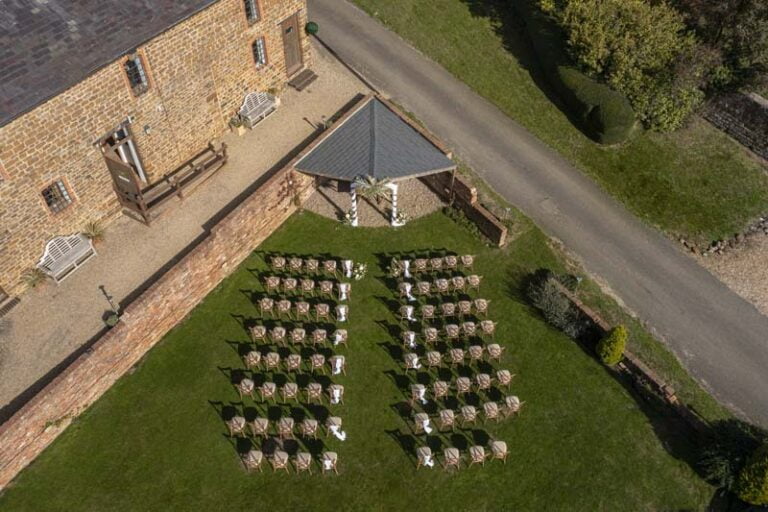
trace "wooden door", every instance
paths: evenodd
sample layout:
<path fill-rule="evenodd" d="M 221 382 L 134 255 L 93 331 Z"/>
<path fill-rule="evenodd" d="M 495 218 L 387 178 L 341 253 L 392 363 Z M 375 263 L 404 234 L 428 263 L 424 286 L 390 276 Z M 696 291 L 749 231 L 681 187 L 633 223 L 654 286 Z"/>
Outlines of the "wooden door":
<path fill-rule="evenodd" d="M 300 40 L 299 27 L 299 15 L 297 13 L 292 16 L 281 23 L 282 35 L 284 47 L 284 54 L 287 72 L 288 76 L 292 75 L 302 68 L 303 62 Z"/>

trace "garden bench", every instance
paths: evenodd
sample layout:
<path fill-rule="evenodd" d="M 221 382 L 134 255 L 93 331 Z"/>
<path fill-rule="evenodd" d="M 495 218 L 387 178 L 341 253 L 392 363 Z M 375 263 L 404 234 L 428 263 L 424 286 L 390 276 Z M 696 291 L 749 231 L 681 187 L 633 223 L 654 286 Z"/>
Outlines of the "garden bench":
<path fill-rule="evenodd" d="M 251 128 L 276 110 L 279 104 L 279 100 L 274 95 L 264 92 L 252 92 L 247 94 L 243 103 L 238 113 L 248 128 Z"/>
<path fill-rule="evenodd" d="M 92 241 L 82 234 L 72 234 L 74 235 L 56 237 L 49 241 L 46 245 L 44 253 L 37 266 L 45 273 L 51 277 L 57 284 L 62 281 L 89 259 L 97 254 L 93 246 Z"/>

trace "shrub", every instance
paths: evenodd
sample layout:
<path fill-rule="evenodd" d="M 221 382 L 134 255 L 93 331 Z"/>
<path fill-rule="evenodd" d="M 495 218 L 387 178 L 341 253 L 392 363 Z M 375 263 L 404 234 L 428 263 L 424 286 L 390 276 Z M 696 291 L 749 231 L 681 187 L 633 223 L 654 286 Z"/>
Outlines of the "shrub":
<path fill-rule="evenodd" d="M 579 312 L 559 288 L 557 279 L 551 271 L 545 270 L 540 270 L 533 276 L 527 290 L 527 295 L 533 306 L 537 308 L 548 323 L 562 331 L 567 335 L 575 339 L 579 338 L 587 331 L 587 325 L 582 318 Z"/>
<path fill-rule="evenodd" d="M 749 457 L 760 445 L 760 439 L 765 439 L 765 433 L 753 426 L 740 420 L 730 419 L 713 424 L 710 438 L 706 440 L 700 454 L 699 465 L 706 480 L 718 487 L 733 491 L 739 475 Z"/>
<path fill-rule="evenodd" d="M 26 285 L 30 288 L 36 288 L 46 282 L 47 276 L 40 268 L 35 267 L 29 269 L 24 273 L 22 278 Z"/>
<path fill-rule="evenodd" d="M 742 500 L 753 505 L 768 505 L 768 444 L 764 444 L 753 453 L 749 458 L 746 464 L 739 474 L 736 484 L 736 494 Z"/>
<path fill-rule="evenodd" d="M 603 363 L 609 366 L 613 366 L 621 361 L 626 345 L 628 337 L 628 331 L 623 325 L 619 325 L 599 341 L 596 348 L 598 356 Z"/>
<path fill-rule="evenodd" d="M 89 239 L 95 243 L 103 241 L 105 234 L 105 232 L 101 224 L 97 221 L 92 221 L 87 223 L 83 230 L 83 234 Z"/>

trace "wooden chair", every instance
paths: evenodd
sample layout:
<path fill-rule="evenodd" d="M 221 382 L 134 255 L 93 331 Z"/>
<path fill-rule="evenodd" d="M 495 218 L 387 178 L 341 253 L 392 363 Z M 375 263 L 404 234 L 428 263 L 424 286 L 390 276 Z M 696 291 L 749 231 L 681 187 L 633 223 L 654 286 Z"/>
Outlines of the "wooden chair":
<path fill-rule="evenodd" d="M 462 424 L 463 427 L 470 423 L 475 424 L 477 419 L 477 412 L 474 406 L 466 405 L 461 408 L 460 412 L 461 416 Z"/>
<path fill-rule="evenodd" d="M 433 327 L 425 327 L 423 331 L 424 339 L 426 344 L 436 344 L 439 340 L 439 333 L 437 328 Z"/>
<path fill-rule="evenodd" d="M 337 272 L 337 261 L 335 260 L 325 260 L 323 263 L 323 271 L 325 274 L 335 276 Z"/>
<path fill-rule="evenodd" d="M 289 354 L 285 360 L 284 360 L 287 373 L 295 372 L 300 374 L 301 370 L 302 358 L 300 354 Z"/>
<path fill-rule="evenodd" d="M 445 295 L 450 293 L 450 284 L 448 280 L 444 278 L 439 278 L 434 281 L 434 286 L 436 294 Z"/>
<path fill-rule="evenodd" d="M 445 270 L 454 271 L 458 270 L 458 266 L 459 260 L 456 255 L 448 255 L 444 257 L 444 266 Z"/>
<path fill-rule="evenodd" d="M 267 313 L 271 316 L 270 317 L 274 316 L 274 299 L 267 297 L 260 299 L 259 303 L 260 313 L 263 319 Z"/>
<path fill-rule="evenodd" d="M 487 318 L 490 301 L 482 298 L 478 298 L 473 301 L 473 304 L 476 315 L 480 316 L 481 315 Z"/>
<path fill-rule="evenodd" d="M 474 256 L 472 255 L 462 255 L 459 259 L 460 265 L 463 269 L 468 270 L 472 270 L 474 265 Z"/>
<path fill-rule="evenodd" d="M 498 344 L 494 343 L 488 345 L 487 350 L 489 356 L 489 360 L 496 360 L 500 362 L 504 351 L 505 351 L 505 347 L 503 347 Z"/>
<path fill-rule="evenodd" d="M 244 361 L 247 369 L 249 370 L 258 369 L 261 363 L 261 352 L 253 350 L 247 353 L 244 357 Z"/>
<path fill-rule="evenodd" d="M 467 277 L 468 290 L 477 290 L 479 293 L 482 276 L 476 275 L 473 274 Z"/>
<path fill-rule="evenodd" d="M 325 356 L 319 353 L 311 354 L 310 360 L 311 372 L 321 372 L 325 375 Z"/>
<path fill-rule="evenodd" d="M 305 389 L 307 394 L 307 402 L 311 404 L 313 401 L 317 401 L 318 403 L 322 404 L 323 388 L 321 384 L 314 382 L 310 382 Z"/>
<path fill-rule="evenodd" d="M 477 392 L 486 391 L 490 390 L 492 383 L 492 379 L 490 375 L 485 373 L 481 373 L 476 375 L 475 379 L 476 379 Z"/>
<path fill-rule="evenodd" d="M 270 334 L 270 338 L 273 343 L 280 345 L 285 345 L 286 337 L 286 329 L 281 326 L 276 326 L 271 330 Z"/>
<path fill-rule="evenodd" d="M 412 408 L 417 401 L 422 403 L 426 402 L 426 388 L 423 384 L 417 383 L 411 385 L 411 395 L 409 400 L 409 404 Z"/>
<path fill-rule="evenodd" d="M 300 287 L 302 295 L 310 296 L 314 296 L 314 292 L 316 284 L 313 279 L 302 279 L 300 282 Z"/>
<path fill-rule="evenodd" d="M 280 272 L 285 270 L 286 265 L 286 261 L 284 257 L 280 256 L 275 256 L 271 258 L 271 266 L 272 270 Z"/>
<path fill-rule="evenodd" d="M 420 435 L 426 433 L 426 428 L 428 427 L 430 418 L 427 413 L 420 412 L 414 415 L 413 420 L 413 430 L 415 435 Z"/>
<path fill-rule="evenodd" d="M 310 438 L 317 439 L 318 425 L 318 421 L 314 419 L 306 418 L 299 425 L 300 434 L 306 438 Z"/>
<path fill-rule="evenodd" d="M 429 320 L 433 320 L 435 317 L 435 306 L 427 304 L 420 307 L 420 311 L 421 319 L 425 322 Z"/>
<path fill-rule="evenodd" d="M 429 351 L 426 355 L 426 365 L 428 369 L 436 368 L 440 368 L 442 365 L 442 354 L 438 351 Z"/>
<path fill-rule="evenodd" d="M 319 293 L 320 297 L 332 298 L 333 296 L 334 285 L 332 281 L 324 280 L 319 282 Z"/>
<path fill-rule="evenodd" d="M 293 439 L 294 435 L 293 433 L 295 422 L 293 418 L 289 417 L 283 417 L 278 421 L 277 428 L 278 437 L 283 440 L 286 439 Z"/>
<path fill-rule="evenodd" d="M 322 461 L 321 465 L 322 469 L 322 473 L 333 471 L 338 475 L 338 455 L 334 452 L 329 452 L 327 451 L 322 453 Z"/>
<path fill-rule="evenodd" d="M 302 328 L 293 328 L 290 333 L 291 342 L 294 346 L 297 345 L 304 345 L 306 342 L 306 330 Z"/>
<path fill-rule="evenodd" d="M 454 293 L 462 292 L 466 291 L 466 279 L 462 276 L 456 276 L 451 279 L 451 286 Z"/>
<path fill-rule="evenodd" d="M 447 397 L 449 390 L 449 385 L 446 381 L 438 380 L 432 384 L 433 392 L 433 397 L 436 401 Z"/>
<path fill-rule="evenodd" d="M 414 273 L 423 273 L 427 272 L 428 268 L 428 260 L 423 258 L 418 258 L 413 260 L 413 269 Z"/>
<path fill-rule="evenodd" d="M 274 293 L 278 292 L 280 287 L 281 281 L 280 277 L 276 276 L 268 276 L 265 280 L 265 288 L 268 293 Z"/>
<path fill-rule="evenodd" d="M 254 437 L 267 437 L 269 432 L 269 420 L 266 418 L 258 417 L 249 422 L 249 426 Z"/>
<path fill-rule="evenodd" d="M 479 345 L 471 345 L 468 349 L 469 361 L 470 365 L 479 361 L 483 360 L 484 351 L 484 347 Z"/>
<path fill-rule="evenodd" d="M 262 473 L 262 467 L 264 456 L 261 451 L 253 449 L 242 455 L 242 460 L 247 472 L 253 471 L 257 469 Z"/>
<path fill-rule="evenodd" d="M 483 404 L 484 423 L 489 420 L 493 420 L 498 422 L 500 418 L 500 411 L 497 402 L 487 402 Z"/>
<path fill-rule="evenodd" d="M 471 392 L 471 382 L 469 378 L 464 376 L 456 378 L 456 392 L 458 398 L 465 394 Z"/>
<path fill-rule="evenodd" d="M 251 327 L 250 327 L 249 331 L 251 339 L 254 343 L 259 341 L 263 341 L 266 339 L 267 331 L 266 327 L 262 325 L 256 325 Z"/>
<path fill-rule="evenodd" d="M 279 353 L 275 352 L 268 352 L 264 358 L 265 371 L 275 370 L 279 367 L 281 359 Z"/>
<path fill-rule="evenodd" d="M 241 400 L 242 400 L 243 396 L 247 395 L 254 399 L 253 393 L 255 388 L 255 384 L 253 380 L 247 378 L 243 378 L 236 386 L 238 392 Z"/>
<path fill-rule="evenodd" d="M 329 416 L 326 420 L 325 424 L 326 434 L 326 438 L 330 436 L 332 432 L 330 427 L 335 427 L 339 430 L 341 430 L 342 424 L 342 418 L 337 416 Z"/>
<path fill-rule="evenodd" d="M 416 453 L 417 457 L 416 470 L 423 466 L 427 465 L 427 462 L 432 460 L 432 453 L 431 449 L 427 446 L 417 447 Z"/>
<path fill-rule="evenodd" d="M 505 399 L 504 415 L 507 417 L 517 414 L 519 414 L 524 403 L 517 396 L 511 395 L 513 396 L 506 396 Z"/>
<path fill-rule="evenodd" d="M 444 326 L 446 339 L 449 341 L 454 341 L 460 338 L 461 331 L 459 325 L 453 324 L 447 324 Z"/>
<path fill-rule="evenodd" d="M 264 382 L 259 388 L 261 398 L 261 402 L 265 402 L 271 398 L 274 402 L 277 388 L 275 382 Z"/>
<path fill-rule="evenodd" d="M 443 268 L 443 258 L 439 257 L 434 257 L 436 258 L 431 258 L 429 261 L 429 265 L 430 271 L 434 273 L 441 272 Z"/>
<path fill-rule="evenodd" d="M 439 425 L 439 430 L 443 431 L 449 428 L 453 431 L 455 428 L 455 414 L 453 410 L 449 409 L 444 409 L 439 411 L 439 417 L 438 415 Z"/>
<path fill-rule="evenodd" d="M 290 277 L 282 280 L 282 286 L 284 294 L 296 295 L 298 284 L 297 279 Z"/>
<path fill-rule="evenodd" d="M 332 375 L 340 373 L 346 376 L 346 360 L 344 355 L 337 355 L 339 354 L 331 356 L 328 360 L 329 366 L 330 366 Z"/>
<path fill-rule="evenodd" d="M 292 273 L 301 273 L 304 263 L 302 258 L 292 257 L 289 261 L 289 268 Z"/>
<path fill-rule="evenodd" d="M 315 316 L 317 323 L 322 319 L 326 321 L 330 321 L 330 305 L 325 303 L 318 303 L 315 307 Z"/>
<path fill-rule="evenodd" d="M 336 329 L 332 335 L 333 345 L 339 345 L 343 344 L 343 345 L 347 346 L 348 338 L 348 331 L 345 329 Z"/>
<path fill-rule="evenodd" d="M 496 377 L 499 387 L 506 387 L 508 391 L 510 389 L 512 380 L 514 376 L 509 370 L 504 369 L 496 370 Z"/>
<path fill-rule="evenodd" d="M 431 289 L 432 287 L 430 282 L 426 281 L 419 281 L 416 285 L 416 295 L 424 297 L 431 297 Z"/>
<path fill-rule="evenodd" d="M 315 259 L 310 258 L 310 259 L 305 260 L 305 266 L 306 272 L 315 275 L 319 272 L 319 260 Z"/>
<path fill-rule="evenodd" d="M 398 316 L 401 323 L 405 323 L 412 322 L 416 320 L 414 316 L 414 306 L 410 305 L 402 305 L 398 310 Z"/>
<path fill-rule="evenodd" d="M 449 350 L 450 363 L 452 367 L 464 364 L 465 354 L 464 350 L 460 348 L 453 348 Z"/>
<path fill-rule="evenodd" d="M 501 460 L 505 465 L 508 454 L 508 450 L 507 445 L 504 441 L 495 441 L 490 442 L 490 448 L 493 460 Z"/>
<path fill-rule="evenodd" d="M 246 425 L 246 421 L 244 417 L 240 416 L 235 416 L 226 422 L 229 429 L 230 437 L 239 436 L 245 437 L 246 433 L 245 431 Z"/>
<path fill-rule="evenodd" d="M 464 318 L 471 315 L 472 311 L 472 303 L 466 300 L 462 300 L 457 303 L 458 312 L 458 316 L 463 319 Z"/>
<path fill-rule="evenodd" d="M 448 302 L 440 304 L 441 315 L 443 318 L 447 318 L 456 317 L 456 304 Z"/>
<path fill-rule="evenodd" d="M 291 312 L 292 308 L 292 304 L 290 300 L 284 299 L 277 302 L 277 309 L 278 317 L 282 318 L 284 314 L 288 319 L 292 319 Z"/>
<path fill-rule="evenodd" d="M 417 343 L 416 342 L 416 332 L 409 330 L 405 330 L 401 332 L 401 338 L 404 348 L 408 349 L 412 349 L 416 348 Z"/>
<path fill-rule="evenodd" d="M 324 329 L 315 329 L 312 333 L 312 343 L 314 347 L 322 346 L 327 343 L 327 331 Z"/>
<path fill-rule="evenodd" d="M 480 329 L 483 336 L 489 337 L 493 339 L 495 336 L 496 327 L 496 323 L 491 320 L 484 320 L 480 322 Z"/>
<path fill-rule="evenodd" d="M 446 472 L 451 468 L 455 468 L 457 471 L 461 469 L 461 456 L 460 451 L 456 448 L 451 447 L 443 449 L 443 457 L 444 459 L 443 466 Z"/>
<path fill-rule="evenodd" d="M 298 452 L 296 455 L 294 460 L 295 468 L 297 474 L 306 471 L 311 475 L 312 474 L 311 467 L 312 461 L 312 457 L 310 453 L 306 452 Z"/>
<path fill-rule="evenodd" d="M 474 337 L 476 335 L 477 329 L 475 322 L 469 321 L 461 323 L 461 331 L 464 337 L 467 339 Z"/>
<path fill-rule="evenodd" d="M 484 447 L 477 445 L 469 447 L 470 460 L 469 467 L 470 467 L 474 464 L 480 464 L 482 467 L 487 457 Z"/>
<path fill-rule="evenodd" d="M 270 461 L 274 472 L 283 469 L 288 473 L 290 473 L 288 467 L 289 459 L 289 455 L 285 451 L 279 450 L 275 451 Z"/>
<path fill-rule="evenodd" d="M 405 371 L 406 373 L 410 370 L 418 371 L 422 366 L 419 360 L 418 354 L 414 353 L 406 353 L 404 357 Z"/>
<path fill-rule="evenodd" d="M 332 384 L 328 387 L 329 403 L 333 405 L 339 403 L 343 404 L 344 390 L 344 386 L 339 384 Z"/>
<path fill-rule="evenodd" d="M 310 304 L 305 301 L 300 301 L 295 304 L 296 315 L 296 319 L 300 321 L 303 317 L 307 321 L 311 321 L 310 314 Z"/>

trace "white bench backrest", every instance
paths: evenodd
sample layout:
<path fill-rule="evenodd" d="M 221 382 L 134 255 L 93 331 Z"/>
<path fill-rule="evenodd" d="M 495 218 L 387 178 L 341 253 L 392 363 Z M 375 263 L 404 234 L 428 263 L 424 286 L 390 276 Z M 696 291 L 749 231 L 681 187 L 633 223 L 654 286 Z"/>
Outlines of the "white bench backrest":
<path fill-rule="evenodd" d="M 46 245 L 43 256 L 38 264 L 39 267 L 55 272 L 57 261 L 65 265 L 87 252 L 90 248 L 89 240 L 83 234 L 72 234 L 74 235 L 56 237 L 49 241 Z"/>

